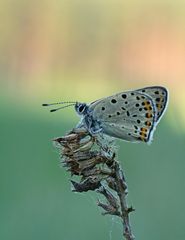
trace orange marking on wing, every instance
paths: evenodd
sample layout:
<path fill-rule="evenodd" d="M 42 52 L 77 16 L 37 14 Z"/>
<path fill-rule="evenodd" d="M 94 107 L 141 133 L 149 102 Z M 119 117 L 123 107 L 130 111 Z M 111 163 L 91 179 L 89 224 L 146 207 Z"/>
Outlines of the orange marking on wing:
<path fill-rule="evenodd" d="M 151 122 L 150 121 L 146 121 L 145 124 L 147 126 L 151 126 Z"/>
<path fill-rule="evenodd" d="M 148 131 L 147 128 L 141 128 L 141 132 L 147 132 Z"/>
<path fill-rule="evenodd" d="M 144 106 L 144 109 L 149 111 L 152 110 L 152 106 L 150 102 L 146 100 L 141 104 Z"/>
<path fill-rule="evenodd" d="M 138 139 L 144 142 L 147 142 L 147 140 L 144 136 L 140 136 L 139 138 L 138 136 Z"/>
<path fill-rule="evenodd" d="M 162 103 L 164 99 L 162 95 L 157 98 L 156 99 L 156 103 L 157 101 L 156 106 L 159 111 L 162 109 Z"/>
<path fill-rule="evenodd" d="M 147 113 L 146 113 L 145 117 L 146 115 L 146 118 L 152 118 L 153 116 L 151 112 L 151 111 Z"/>
<path fill-rule="evenodd" d="M 162 107 L 162 105 L 160 104 L 156 104 L 158 110 L 159 108 L 159 111 Z"/>

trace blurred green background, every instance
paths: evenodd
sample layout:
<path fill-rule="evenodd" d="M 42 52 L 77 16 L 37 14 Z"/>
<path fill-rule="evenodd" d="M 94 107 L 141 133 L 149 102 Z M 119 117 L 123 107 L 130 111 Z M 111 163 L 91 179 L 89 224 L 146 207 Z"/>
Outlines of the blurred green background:
<path fill-rule="evenodd" d="M 62 100 L 69 101 L 75 100 L 89 102 L 116 92 L 153 85 L 164 85 L 170 90 L 170 100 L 168 110 L 157 128 L 152 145 L 126 143 L 119 140 L 120 149 L 119 158 L 125 171 L 129 188 L 129 203 L 137 209 L 131 216 L 131 220 L 133 231 L 137 239 L 147 240 L 165 239 L 163 240 L 185 239 L 185 211 L 184 207 L 185 199 L 185 96 L 184 92 L 185 82 L 185 1 L 160 1 L 132 0 L 128 1 L 114 0 L 58 0 L 50 1 L 46 0 L 34 1 L 12 0 L 0 0 L 0 124 L 1 128 L 0 145 L 0 240 L 40 240 L 61 239 L 70 240 L 77 239 L 81 240 L 92 239 L 121 239 L 121 223 L 115 218 L 101 216 L 101 212 L 96 205 L 97 196 L 92 193 L 82 194 L 75 194 L 70 191 L 69 175 L 64 169 L 59 167 L 59 156 L 51 141 L 55 137 L 61 136 L 76 125 L 79 119 L 73 108 L 51 114 L 41 107 L 42 103 Z"/>

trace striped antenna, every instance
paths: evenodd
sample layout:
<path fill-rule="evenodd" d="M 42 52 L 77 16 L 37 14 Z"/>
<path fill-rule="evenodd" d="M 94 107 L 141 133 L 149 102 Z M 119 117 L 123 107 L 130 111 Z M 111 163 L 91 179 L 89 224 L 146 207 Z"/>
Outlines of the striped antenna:
<path fill-rule="evenodd" d="M 50 112 L 54 112 L 59 110 L 62 109 L 72 106 L 73 106 L 77 103 L 72 103 L 74 104 L 71 104 L 64 106 L 54 109 L 51 109 Z"/>
<path fill-rule="evenodd" d="M 44 103 L 46 104 L 42 104 L 42 106 L 49 106 L 63 104 L 76 104 L 76 102 L 58 102 L 56 103 L 52 103 L 48 104 Z"/>
<path fill-rule="evenodd" d="M 52 109 L 51 108 L 50 112 L 54 112 L 59 110 L 62 109 L 72 106 L 73 106 L 77 103 L 75 102 L 58 102 L 56 103 L 42 104 L 42 106 L 50 106 L 62 104 L 66 104 L 67 105 L 58 108 Z"/>

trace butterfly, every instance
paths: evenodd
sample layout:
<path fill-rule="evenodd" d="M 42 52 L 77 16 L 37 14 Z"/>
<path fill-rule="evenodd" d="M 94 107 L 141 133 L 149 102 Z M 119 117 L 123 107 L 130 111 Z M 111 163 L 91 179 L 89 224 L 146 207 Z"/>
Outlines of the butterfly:
<path fill-rule="evenodd" d="M 57 104 L 64 104 L 68 103 L 68 105 L 55 109 L 51 109 L 52 112 L 69 106 L 74 106 L 76 111 L 81 117 L 81 121 L 79 126 L 85 127 L 92 135 L 100 133 L 116 138 L 131 142 L 143 142 L 150 143 L 152 139 L 154 131 L 156 127 L 163 115 L 167 107 L 168 103 L 168 91 L 165 87 L 159 86 L 152 86 L 134 90 L 126 91 L 115 94 L 111 96 L 100 99 L 89 104 L 77 102 L 63 102 L 51 104 L 43 104 L 43 106 L 49 106 Z"/>

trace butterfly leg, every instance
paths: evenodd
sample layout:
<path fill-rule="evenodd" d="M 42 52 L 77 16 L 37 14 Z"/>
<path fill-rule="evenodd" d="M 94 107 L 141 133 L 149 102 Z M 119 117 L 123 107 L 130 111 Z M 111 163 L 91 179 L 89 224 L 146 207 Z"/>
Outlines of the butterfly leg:
<path fill-rule="evenodd" d="M 89 129 L 91 134 L 96 134 L 102 132 L 102 128 L 96 128 L 96 126 L 94 127 L 95 126 L 91 126 L 90 129 Z"/>
<path fill-rule="evenodd" d="M 104 134 L 101 125 L 98 121 L 93 119 L 92 116 L 88 115 L 88 116 L 86 115 L 79 124 L 79 126 L 84 127 L 87 129 L 90 134 L 96 138 L 96 141 L 97 143 L 103 151 L 106 156 L 106 157 L 113 158 L 113 153 L 115 149 L 114 143 L 114 139 L 111 137 Z"/>
<path fill-rule="evenodd" d="M 99 122 L 98 121 L 93 119 L 92 116 L 88 115 L 89 116 L 85 116 L 84 121 L 83 121 L 85 126 L 92 135 L 102 132 L 102 129 Z"/>

